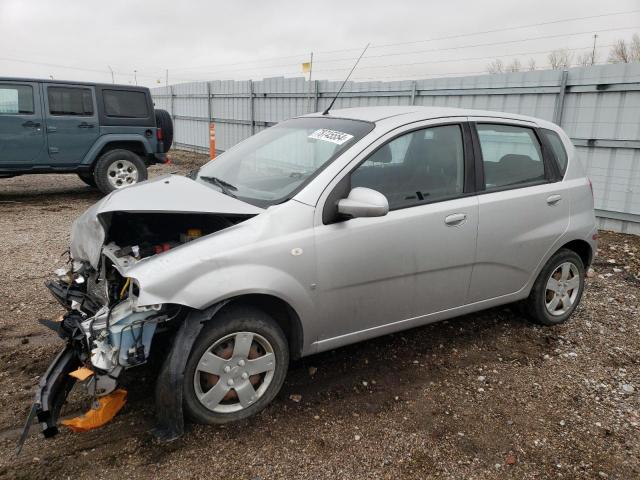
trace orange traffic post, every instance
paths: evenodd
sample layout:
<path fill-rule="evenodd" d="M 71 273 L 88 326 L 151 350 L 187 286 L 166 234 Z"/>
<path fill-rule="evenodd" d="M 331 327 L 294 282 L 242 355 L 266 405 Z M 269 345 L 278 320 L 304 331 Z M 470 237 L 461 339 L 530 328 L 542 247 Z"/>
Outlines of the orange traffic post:
<path fill-rule="evenodd" d="M 210 132 L 210 160 L 214 160 L 216 155 L 215 148 L 215 124 L 214 122 L 210 122 L 209 130 Z"/>

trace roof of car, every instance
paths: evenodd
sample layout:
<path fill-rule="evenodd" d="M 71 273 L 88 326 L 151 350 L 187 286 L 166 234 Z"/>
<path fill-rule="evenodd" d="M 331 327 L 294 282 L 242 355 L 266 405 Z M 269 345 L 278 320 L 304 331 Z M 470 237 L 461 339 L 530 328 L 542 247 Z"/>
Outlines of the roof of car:
<path fill-rule="evenodd" d="M 512 113 L 492 111 L 458 108 L 423 106 L 375 106 L 373 107 L 360 107 L 339 109 L 331 110 L 327 116 L 339 118 L 376 122 L 394 117 L 401 123 L 407 120 L 415 121 L 421 119 L 431 119 L 447 117 L 488 117 L 509 119 L 525 121 L 536 123 L 550 123 L 537 118 Z M 320 112 L 308 116 L 323 116 Z"/>
<path fill-rule="evenodd" d="M 148 88 L 143 86 L 119 84 L 113 84 L 93 82 L 73 81 L 69 80 L 47 79 L 28 78 L 12 77 L 4 77 L 0 76 L 0 82 L 11 82 L 48 83 L 69 85 L 94 86 L 116 88 L 125 88 L 131 90 L 148 90 Z"/>

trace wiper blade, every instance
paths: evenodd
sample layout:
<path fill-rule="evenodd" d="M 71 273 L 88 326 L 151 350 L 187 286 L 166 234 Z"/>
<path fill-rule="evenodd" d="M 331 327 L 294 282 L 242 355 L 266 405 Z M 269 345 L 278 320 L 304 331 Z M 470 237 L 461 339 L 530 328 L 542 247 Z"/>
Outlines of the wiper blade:
<path fill-rule="evenodd" d="M 237 187 L 227 182 L 216 177 L 208 176 L 201 176 L 198 178 L 218 186 L 221 189 L 223 193 L 229 196 L 236 197 L 231 191 L 237 191 Z"/>

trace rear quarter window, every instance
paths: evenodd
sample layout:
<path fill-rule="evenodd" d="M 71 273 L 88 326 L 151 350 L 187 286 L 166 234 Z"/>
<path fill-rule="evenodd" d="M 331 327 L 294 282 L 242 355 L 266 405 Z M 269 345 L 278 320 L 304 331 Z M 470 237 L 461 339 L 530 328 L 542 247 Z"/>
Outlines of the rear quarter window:
<path fill-rule="evenodd" d="M 540 129 L 541 132 L 548 142 L 559 168 L 560 172 L 564 176 L 567 166 L 568 160 L 568 156 L 563 143 L 561 139 L 557 133 L 552 130 Z"/>
<path fill-rule="evenodd" d="M 104 89 L 103 93 L 104 111 L 106 116 L 110 117 L 131 118 L 145 118 L 149 116 L 148 104 L 146 96 L 144 92 L 137 91 L 117 90 L 110 90 Z"/>

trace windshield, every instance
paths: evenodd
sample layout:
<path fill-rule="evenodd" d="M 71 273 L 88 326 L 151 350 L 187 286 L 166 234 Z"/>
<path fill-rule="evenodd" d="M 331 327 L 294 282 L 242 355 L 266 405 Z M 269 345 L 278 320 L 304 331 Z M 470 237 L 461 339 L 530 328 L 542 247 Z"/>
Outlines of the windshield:
<path fill-rule="evenodd" d="M 319 117 L 317 118 L 301 118 L 290 120 L 264 130 L 237 145 L 204 166 L 195 174 L 194 179 L 226 194 L 263 208 L 289 199 L 329 163 L 373 129 L 373 124 L 361 121 Z"/>

